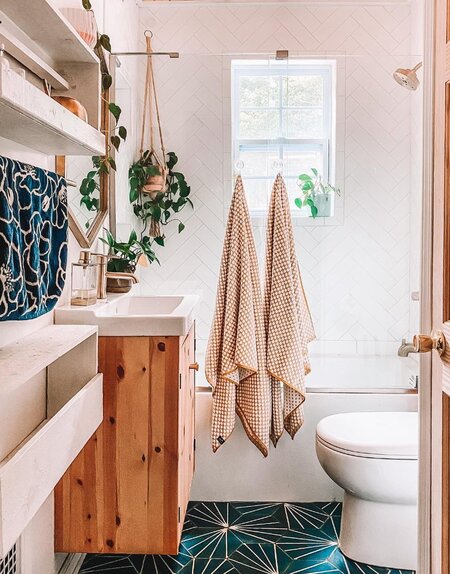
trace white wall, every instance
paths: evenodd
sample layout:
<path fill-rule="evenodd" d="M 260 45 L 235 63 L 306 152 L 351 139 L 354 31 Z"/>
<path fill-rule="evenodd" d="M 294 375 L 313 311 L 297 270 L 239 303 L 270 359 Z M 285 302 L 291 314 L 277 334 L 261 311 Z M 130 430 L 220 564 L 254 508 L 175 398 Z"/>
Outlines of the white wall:
<path fill-rule="evenodd" d="M 22 565 L 22 574 L 51 574 L 54 562 L 53 547 L 53 499 L 50 498 L 35 517 L 25 531 L 21 541 Z M 110 35 L 115 51 L 136 49 L 136 40 L 138 20 L 138 10 L 135 0 L 93 0 L 92 2 L 100 28 Z M 21 422 L 15 430 L 18 437 L 30 432 L 41 422 L 43 414 L 42 405 L 45 398 L 45 373 L 41 373 L 27 396 L 17 396 L 16 415 L 21 417 Z M 0 322 L 0 347 L 20 338 L 53 322 L 53 312 L 34 320 L 23 322 Z M 0 154 L 48 169 L 54 169 L 54 158 L 40 154 L 0 137 Z M 70 290 L 70 262 L 78 259 L 80 247 L 71 233 L 69 239 L 69 263 L 66 286 L 59 304 L 68 302 Z M 81 6 L 81 0 L 58 0 L 53 3 L 59 6 Z M 10 444 L 13 439 L 10 432 L 0 437 L 0 452 L 6 438 Z M 132 77 L 136 72 L 135 66 L 130 63 L 128 72 Z M 96 243 L 92 248 L 102 247 Z M 134 142 L 129 143 L 134 150 Z M 10 402 L 8 408 L 13 408 Z"/>
<path fill-rule="evenodd" d="M 200 351 L 205 347 L 213 311 L 227 210 L 231 194 L 230 89 L 230 55 L 273 54 L 279 48 L 289 49 L 291 56 L 329 56 L 338 59 L 338 99 L 341 103 L 338 122 L 339 147 L 337 161 L 337 177 L 344 190 L 343 220 L 322 222 L 314 226 L 301 224 L 295 230 L 299 260 L 319 339 L 318 349 L 342 349 L 346 352 L 391 352 L 409 330 L 411 207 L 411 94 L 392 80 L 394 68 L 412 65 L 416 58 L 411 57 L 411 17 L 409 5 L 249 5 L 184 6 L 179 3 L 147 6 L 141 10 L 140 30 L 150 28 L 155 32 L 154 49 L 180 51 L 179 61 L 159 58 L 155 61 L 162 117 L 168 148 L 177 152 L 180 159 L 180 171 L 184 172 L 193 190 L 194 212 L 184 211 L 186 229 L 179 237 L 173 231 L 165 248 L 159 250 L 162 267 L 155 265 L 142 271 L 143 287 L 152 292 L 196 292 L 202 296 L 198 329 Z M 264 248 L 264 227 L 255 225 L 255 236 L 260 257 Z"/>
<path fill-rule="evenodd" d="M 197 392 L 196 419 L 196 470 L 190 500 L 213 501 L 267 501 L 296 502 L 342 500 L 342 490 L 326 475 L 317 459 L 315 451 L 315 431 L 317 424 L 323 417 L 343 412 L 400 411 L 417 411 L 417 395 L 310 393 L 305 404 L 305 422 L 293 442 L 286 433 L 275 448 L 271 448 L 268 459 L 264 458 L 246 436 L 239 422 L 231 437 L 216 453 L 212 452 L 210 441 L 210 423 L 212 404 L 211 392 Z"/>

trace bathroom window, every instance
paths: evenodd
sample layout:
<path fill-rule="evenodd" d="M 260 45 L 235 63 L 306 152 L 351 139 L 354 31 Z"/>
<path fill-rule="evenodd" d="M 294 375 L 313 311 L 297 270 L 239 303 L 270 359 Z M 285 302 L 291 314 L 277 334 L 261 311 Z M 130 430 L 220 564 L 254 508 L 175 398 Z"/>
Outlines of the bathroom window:
<path fill-rule="evenodd" d="M 232 65 L 232 101 L 233 159 L 234 170 L 243 175 L 249 206 L 253 216 L 264 215 L 267 211 L 271 188 L 277 172 L 282 171 L 287 185 L 294 216 L 305 217 L 310 215 L 309 208 L 299 210 L 294 203 L 294 199 L 299 196 L 298 175 L 316 168 L 327 182 L 334 183 L 334 157 L 335 61 L 314 59 L 281 61 L 265 60 L 233 60 Z"/>

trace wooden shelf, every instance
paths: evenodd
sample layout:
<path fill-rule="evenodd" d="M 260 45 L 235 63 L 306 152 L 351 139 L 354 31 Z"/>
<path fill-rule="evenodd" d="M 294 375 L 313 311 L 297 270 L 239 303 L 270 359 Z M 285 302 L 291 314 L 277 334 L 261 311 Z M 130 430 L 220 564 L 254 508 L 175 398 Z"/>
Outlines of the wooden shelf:
<path fill-rule="evenodd" d="M 0 560 L 6 554 L 53 490 L 60 479 L 100 424 L 103 417 L 103 377 L 98 373 L 97 350 L 97 327 L 79 325 L 75 326 L 55 326 L 51 325 L 0 349 L 0 386 L 1 400 L 7 404 L 14 395 L 17 385 L 36 383 L 36 374 L 44 376 L 46 380 L 46 413 L 37 428 L 20 437 L 11 445 L 9 454 L 0 461 Z M 8 434 L 8 429 L 2 428 L 3 434 Z"/>
<path fill-rule="evenodd" d="M 24 6 L 25 3 L 17 0 L 1 0 L 1 10 L 34 42 L 45 52 L 55 65 L 65 63 L 91 63 L 98 64 L 98 59 L 94 52 L 80 37 L 73 27 L 57 8 L 53 6 L 50 0 L 34 0 L 26 2 L 26 10 Z"/>
<path fill-rule="evenodd" d="M 0 136 L 4 137 L 48 155 L 105 155 L 105 135 L 67 110 L 21 76 L 11 70 L 0 70 Z"/>

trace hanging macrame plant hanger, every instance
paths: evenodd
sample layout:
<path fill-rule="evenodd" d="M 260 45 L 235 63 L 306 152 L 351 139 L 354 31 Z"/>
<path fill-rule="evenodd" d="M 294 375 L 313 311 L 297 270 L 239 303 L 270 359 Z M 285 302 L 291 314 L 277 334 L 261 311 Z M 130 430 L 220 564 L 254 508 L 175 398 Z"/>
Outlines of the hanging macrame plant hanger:
<path fill-rule="evenodd" d="M 142 159 L 155 167 L 155 173 L 150 175 L 141 190 L 141 193 L 148 194 L 152 199 L 156 198 L 158 193 L 164 193 L 166 189 L 166 181 L 168 172 L 165 161 L 166 155 L 162 131 L 157 95 L 156 91 L 153 67 L 153 56 L 148 56 L 147 61 L 142 127 L 140 153 Z M 144 34 L 146 39 L 146 50 L 148 54 L 152 53 L 151 39 L 153 35 L 148 29 Z M 150 145 L 146 151 L 144 147 L 146 133 L 147 121 L 149 127 Z M 159 139 L 159 148 L 156 147 L 155 136 L 155 128 L 153 110 L 154 108 L 155 113 Z"/>

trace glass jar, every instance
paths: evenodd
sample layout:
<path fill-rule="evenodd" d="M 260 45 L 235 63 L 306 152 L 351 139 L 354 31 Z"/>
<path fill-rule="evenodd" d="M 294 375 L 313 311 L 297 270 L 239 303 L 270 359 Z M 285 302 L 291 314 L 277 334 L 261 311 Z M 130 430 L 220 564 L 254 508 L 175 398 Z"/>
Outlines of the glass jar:
<path fill-rule="evenodd" d="M 93 260 L 89 251 L 81 251 L 79 261 L 72 264 L 71 283 L 71 305 L 78 306 L 88 306 L 97 303 L 97 263 Z"/>

